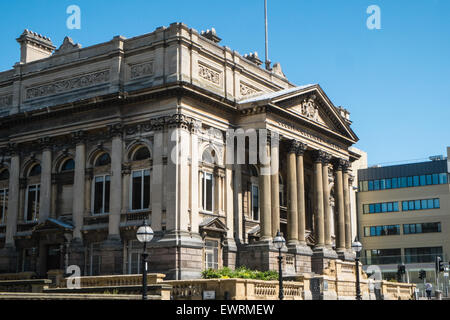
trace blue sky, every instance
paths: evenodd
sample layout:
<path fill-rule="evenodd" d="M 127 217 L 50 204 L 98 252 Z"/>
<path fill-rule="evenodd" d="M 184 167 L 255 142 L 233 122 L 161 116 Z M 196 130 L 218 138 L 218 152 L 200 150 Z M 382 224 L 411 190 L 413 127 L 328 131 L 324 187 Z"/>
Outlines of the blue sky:
<path fill-rule="evenodd" d="M 270 57 L 273 62 L 280 62 L 284 72 L 290 81 L 297 84 L 319 83 L 334 103 L 350 109 L 354 132 L 361 138 L 356 146 L 368 152 L 370 164 L 384 163 L 425 158 L 431 155 L 444 154 L 450 142 L 450 130 L 448 124 L 450 117 L 450 1 L 446 0 L 281 0 L 268 0 Z M 151 32 L 157 27 L 175 22 L 183 22 L 199 31 L 215 27 L 219 36 L 223 39 L 221 43 L 243 54 L 256 51 L 264 57 L 264 37 L 263 0 L 231 0 L 223 1 L 205 0 L 177 1 L 131 0 L 125 1 L 103 0 L 21 0 L 0 2 L 0 28 L 2 32 L 2 47 L 0 51 L 0 70 L 10 69 L 19 59 L 19 47 L 15 40 L 26 28 L 50 37 L 58 47 L 67 34 L 85 47 L 110 40 L 115 34 L 130 37 Z M 73 3 L 81 8 L 81 30 L 66 29 L 66 8 Z M 370 30 L 366 27 L 367 7 L 374 4 L 381 8 L 381 30 Z"/>

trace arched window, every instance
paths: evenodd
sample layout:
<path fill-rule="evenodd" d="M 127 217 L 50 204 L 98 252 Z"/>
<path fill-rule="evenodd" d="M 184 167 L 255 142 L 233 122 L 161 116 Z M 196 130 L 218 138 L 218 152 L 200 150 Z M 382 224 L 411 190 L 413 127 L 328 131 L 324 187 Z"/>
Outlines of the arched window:
<path fill-rule="evenodd" d="M 108 165 L 111 163 L 111 159 L 108 153 L 103 153 L 96 159 L 95 164 L 94 166 L 96 167 Z"/>
<path fill-rule="evenodd" d="M 8 180 L 9 178 L 9 171 L 7 169 L 3 169 L 5 170 L 0 171 L 0 181 L 4 180 Z"/>
<path fill-rule="evenodd" d="M 144 146 L 139 148 L 134 152 L 132 159 L 133 161 L 137 161 L 149 159 L 150 157 L 150 152 L 148 148 Z"/>
<path fill-rule="evenodd" d="M 41 166 L 39 164 L 35 164 L 30 170 L 28 176 L 31 177 L 37 176 L 41 174 Z"/>
<path fill-rule="evenodd" d="M 202 161 L 205 163 L 212 164 L 216 164 L 217 162 L 217 158 L 215 150 L 211 148 L 208 148 L 203 152 L 202 157 Z"/>
<path fill-rule="evenodd" d="M 63 164 L 61 168 L 61 172 L 73 171 L 75 167 L 75 163 L 73 159 L 67 159 Z"/>

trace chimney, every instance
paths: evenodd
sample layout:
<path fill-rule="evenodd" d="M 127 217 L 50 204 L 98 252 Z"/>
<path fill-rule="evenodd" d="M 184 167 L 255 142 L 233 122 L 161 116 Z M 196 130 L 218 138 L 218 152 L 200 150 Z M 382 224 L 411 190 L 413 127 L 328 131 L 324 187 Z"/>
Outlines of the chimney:
<path fill-rule="evenodd" d="M 251 61 L 259 66 L 262 65 L 263 62 L 260 60 L 257 52 L 253 52 L 255 53 L 246 54 L 245 53 L 244 58 Z"/>
<path fill-rule="evenodd" d="M 29 29 L 25 29 L 21 36 L 15 40 L 21 45 L 21 52 L 20 63 L 26 63 L 46 58 L 52 55 L 52 51 L 56 48 L 55 47 L 49 38 L 28 30 Z"/>
<path fill-rule="evenodd" d="M 215 28 L 211 28 L 211 30 L 208 29 L 206 32 L 204 31 L 201 32 L 201 36 L 202 36 L 216 43 L 219 43 L 222 39 L 218 37 L 216 32 Z"/>

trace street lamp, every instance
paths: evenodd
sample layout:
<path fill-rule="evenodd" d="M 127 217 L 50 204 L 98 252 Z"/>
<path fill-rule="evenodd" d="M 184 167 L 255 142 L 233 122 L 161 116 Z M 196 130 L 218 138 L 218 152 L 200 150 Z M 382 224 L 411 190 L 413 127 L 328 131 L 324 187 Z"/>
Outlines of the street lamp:
<path fill-rule="evenodd" d="M 144 220 L 143 225 L 139 227 L 136 233 L 137 240 L 142 243 L 144 244 L 144 246 L 142 256 L 142 269 L 143 277 L 142 281 L 143 285 L 142 292 L 142 298 L 143 300 L 147 300 L 147 259 L 148 255 L 146 251 L 147 247 L 146 248 L 147 243 L 151 241 L 153 238 L 154 233 L 153 232 L 152 228 L 148 225 L 146 220 Z"/>
<path fill-rule="evenodd" d="M 282 259 L 281 250 L 285 243 L 285 239 L 278 229 L 276 236 L 273 240 L 273 244 L 276 249 L 278 249 L 279 253 L 278 257 L 279 271 L 279 299 L 283 301 L 284 296 L 283 291 L 282 269 Z"/>
<path fill-rule="evenodd" d="M 352 244 L 352 248 L 353 250 L 356 254 L 355 265 L 356 263 L 356 300 L 362 300 L 360 288 L 359 268 L 359 258 L 360 252 L 362 249 L 362 244 L 358 241 L 358 237 L 357 236 Z"/>

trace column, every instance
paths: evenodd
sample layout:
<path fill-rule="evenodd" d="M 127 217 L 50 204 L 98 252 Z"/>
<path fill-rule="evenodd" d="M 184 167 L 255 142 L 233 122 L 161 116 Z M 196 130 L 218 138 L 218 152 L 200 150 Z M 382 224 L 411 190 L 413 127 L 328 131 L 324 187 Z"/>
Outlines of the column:
<path fill-rule="evenodd" d="M 268 161 L 262 161 L 266 163 L 260 163 L 259 185 L 260 195 L 259 193 L 260 218 L 260 241 L 266 241 L 271 239 L 272 229 L 271 217 L 272 213 L 271 202 L 271 191 L 270 158 L 270 144 L 269 139 L 266 144 L 261 146 L 261 142 L 258 146 L 264 148 L 263 155 L 266 155 Z M 261 151 L 260 154 L 261 157 Z"/>
<path fill-rule="evenodd" d="M 201 181 L 199 178 L 199 163 L 200 157 L 198 147 L 199 149 L 198 138 L 198 127 L 193 127 L 191 134 L 191 160 L 190 173 L 191 179 L 190 192 L 191 200 L 190 198 L 191 216 L 191 231 L 197 233 L 199 232 L 199 206 L 199 196 L 198 192 L 199 188 L 199 181 Z"/>
<path fill-rule="evenodd" d="M 129 209 L 129 195 L 130 181 L 131 167 L 130 163 L 124 163 L 122 166 L 122 206 L 121 213 L 124 214 L 128 213 Z"/>
<path fill-rule="evenodd" d="M 51 194 L 51 207 L 50 216 L 51 218 L 56 219 L 57 217 L 57 204 L 58 190 L 58 186 L 55 174 L 52 174 Z"/>
<path fill-rule="evenodd" d="M 323 192 L 324 208 L 324 229 L 325 247 L 332 248 L 331 229 L 331 208 L 329 198 L 330 198 L 329 179 L 328 170 L 329 172 L 329 164 L 331 159 L 331 155 L 325 154 L 323 158 L 322 167 Z"/>
<path fill-rule="evenodd" d="M 337 159 L 334 163 L 335 172 L 336 176 L 335 185 L 335 193 L 337 197 L 336 200 L 337 204 L 335 207 L 338 213 L 337 234 L 336 247 L 336 251 L 341 252 L 345 250 L 345 209 L 343 185 L 343 168 L 345 161 L 341 159 Z"/>
<path fill-rule="evenodd" d="M 9 188 L 8 195 L 9 193 L 8 204 L 8 210 L 6 232 L 5 247 L 15 247 L 14 236 L 16 233 L 16 229 L 19 213 L 19 200 L 20 186 L 19 182 L 20 172 L 20 157 L 18 153 L 13 153 L 11 157 L 11 164 L 9 170 Z"/>
<path fill-rule="evenodd" d="M 305 192 L 304 181 L 304 153 L 307 147 L 304 143 L 299 143 L 297 150 L 297 171 L 296 169 L 297 175 L 297 201 L 298 205 L 297 209 L 298 215 L 298 236 L 299 244 L 305 246 L 306 244 L 305 236 L 306 220 Z"/>
<path fill-rule="evenodd" d="M 277 232 L 280 228 L 280 214 L 279 191 L 279 137 L 276 133 L 272 140 L 271 147 L 271 207 L 272 237 L 276 237 L 275 236 Z M 277 139 L 277 141 L 273 140 Z"/>
<path fill-rule="evenodd" d="M 86 171 L 85 167 L 86 157 L 84 136 L 84 132 L 80 131 L 75 133 L 72 135 L 76 142 L 75 153 L 75 166 L 74 175 L 73 196 L 74 194 L 72 208 L 73 216 L 72 218 L 74 227 L 73 236 L 74 241 L 82 241 L 81 230 L 83 223 L 83 218 L 85 211 L 85 201 L 86 197 L 85 191 L 85 171 Z M 90 195 L 86 196 L 90 198 Z"/>
<path fill-rule="evenodd" d="M 352 240 L 351 235 L 351 229 L 350 200 L 349 179 L 348 162 L 346 162 L 343 173 L 343 187 L 344 205 L 344 209 L 345 239 L 345 247 L 347 251 L 350 251 L 351 249 Z"/>
<path fill-rule="evenodd" d="M 86 168 L 85 171 L 85 194 L 84 198 L 85 202 L 84 216 L 88 216 L 91 215 L 91 200 L 92 196 L 91 192 L 93 175 L 93 168 Z"/>
<path fill-rule="evenodd" d="M 297 174 L 296 157 L 297 149 L 299 145 L 297 141 L 293 140 L 290 144 L 287 155 L 287 214 L 288 222 L 287 220 L 288 228 L 288 245 L 298 245 L 298 211 L 297 188 Z"/>
<path fill-rule="evenodd" d="M 122 138 L 120 130 L 114 130 L 112 133 L 112 145 L 111 168 L 111 177 L 110 200 L 110 212 L 109 221 L 108 238 L 112 240 L 120 240 L 120 230 L 119 232 L 120 217 L 122 205 L 122 155 L 123 147 Z"/>
<path fill-rule="evenodd" d="M 315 227 L 316 247 L 320 248 L 324 246 L 324 213 L 323 190 L 322 165 L 322 160 L 324 156 L 324 151 L 317 150 L 313 153 L 314 169 L 314 183 L 315 191 L 314 189 L 315 219 Z"/>
<path fill-rule="evenodd" d="M 243 206 L 242 183 L 242 172 L 241 165 L 235 162 L 233 165 L 234 178 L 233 181 L 234 185 L 233 186 L 234 191 L 233 195 L 234 215 L 234 223 L 235 237 L 235 241 L 239 243 L 243 243 L 244 238 L 243 229 Z"/>
<path fill-rule="evenodd" d="M 154 231 L 161 231 L 162 227 L 161 225 L 162 221 L 163 180 L 164 165 L 163 164 L 163 134 L 162 130 L 156 130 L 154 134 L 152 158 L 153 162 L 151 178 L 151 226 Z"/>
<path fill-rule="evenodd" d="M 49 142 L 49 138 L 45 138 L 40 141 L 44 140 L 45 145 L 43 147 L 41 163 L 41 176 L 40 185 L 39 222 L 43 222 L 46 221 L 50 214 L 51 208 L 51 193 L 52 179 L 51 175 L 52 155 L 52 151 Z"/>
<path fill-rule="evenodd" d="M 23 223 L 25 220 L 24 213 L 25 215 L 25 197 L 27 185 L 27 179 L 25 178 L 19 178 L 19 186 L 20 190 L 19 195 L 19 206 L 18 204 L 19 209 L 17 221 L 19 223 Z M 8 196 L 11 197 L 11 194 Z"/>

